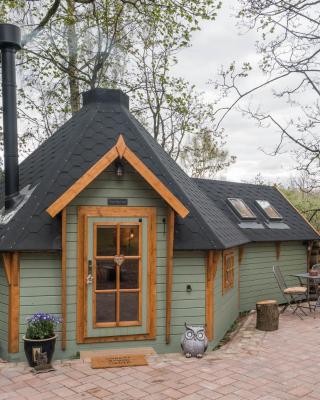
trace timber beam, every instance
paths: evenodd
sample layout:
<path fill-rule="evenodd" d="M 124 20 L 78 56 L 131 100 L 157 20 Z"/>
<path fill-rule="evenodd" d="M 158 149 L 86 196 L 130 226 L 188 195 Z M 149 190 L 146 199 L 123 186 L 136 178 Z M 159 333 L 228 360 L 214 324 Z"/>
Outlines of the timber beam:
<path fill-rule="evenodd" d="M 207 337 L 209 341 L 213 340 L 214 336 L 214 299 L 215 301 L 214 286 L 215 278 L 220 255 L 220 252 L 212 250 L 210 250 L 207 255 L 206 276 L 206 281 L 205 304 L 205 311 L 206 327 L 206 331 Z"/>
<path fill-rule="evenodd" d="M 20 297 L 20 269 L 19 254 L 16 252 L 12 253 L 3 253 L 3 263 L 8 285 L 9 291 L 8 318 L 8 353 L 15 353 L 19 352 L 19 341 Z"/>
<path fill-rule="evenodd" d="M 173 270 L 173 255 L 174 233 L 174 229 L 175 213 L 173 209 L 169 208 L 167 215 L 167 253 L 166 276 L 166 344 L 170 344 L 171 324 L 171 312 L 172 300 Z"/>

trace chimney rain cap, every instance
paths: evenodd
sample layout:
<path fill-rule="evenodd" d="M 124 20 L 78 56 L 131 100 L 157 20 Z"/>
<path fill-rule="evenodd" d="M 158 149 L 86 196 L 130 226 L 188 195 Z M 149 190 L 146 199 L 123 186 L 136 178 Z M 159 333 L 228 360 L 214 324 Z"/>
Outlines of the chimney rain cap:
<path fill-rule="evenodd" d="M 21 49 L 21 32 L 19 27 L 13 24 L 0 24 L 0 49 L 9 48 L 14 48 L 17 50 Z"/>

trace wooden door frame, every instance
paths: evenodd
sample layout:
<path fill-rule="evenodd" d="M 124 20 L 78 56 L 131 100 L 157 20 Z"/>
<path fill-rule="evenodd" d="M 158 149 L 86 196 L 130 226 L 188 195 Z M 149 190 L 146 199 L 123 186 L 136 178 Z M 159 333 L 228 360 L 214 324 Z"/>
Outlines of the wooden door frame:
<path fill-rule="evenodd" d="M 156 208 L 152 207 L 120 207 L 98 206 L 79 206 L 77 212 L 77 229 L 78 233 L 77 248 L 77 321 L 76 325 L 77 341 L 78 344 L 89 343 L 114 342 L 137 340 L 154 340 L 156 336 Z M 97 337 L 88 336 L 87 329 L 87 288 L 86 279 L 87 257 L 87 247 L 83 244 L 88 242 L 88 217 L 109 217 L 121 218 L 125 217 L 132 218 L 148 218 L 148 289 L 147 312 L 147 329 L 146 333 L 129 335 L 105 336 Z"/>

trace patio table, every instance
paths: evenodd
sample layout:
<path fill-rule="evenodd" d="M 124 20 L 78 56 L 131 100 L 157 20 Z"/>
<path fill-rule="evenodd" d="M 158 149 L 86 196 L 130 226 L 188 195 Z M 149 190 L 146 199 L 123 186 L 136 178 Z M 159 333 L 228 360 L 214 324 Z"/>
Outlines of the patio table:
<path fill-rule="evenodd" d="M 310 285 L 312 282 L 316 289 L 315 288 L 317 298 L 314 307 L 314 312 L 318 306 L 319 308 L 320 306 L 320 294 L 318 286 L 320 283 L 320 275 L 315 276 L 311 275 L 308 273 L 299 273 L 301 274 L 297 274 L 291 275 L 298 278 L 301 285 L 302 286 L 304 286 L 302 280 L 305 279 L 307 280 L 307 300 L 309 304 L 310 298 Z"/>

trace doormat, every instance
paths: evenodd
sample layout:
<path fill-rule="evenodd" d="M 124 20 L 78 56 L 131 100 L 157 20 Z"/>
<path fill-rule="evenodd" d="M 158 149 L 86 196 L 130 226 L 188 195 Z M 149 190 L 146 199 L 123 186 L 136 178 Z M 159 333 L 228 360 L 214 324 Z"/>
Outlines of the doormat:
<path fill-rule="evenodd" d="M 129 367 L 130 366 L 139 366 L 148 365 L 145 355 L 139 354 L 118 354 L 120 355 L 104 356 L 91 357 L 91 366 L 93 369 L 106 368 Z"/>

